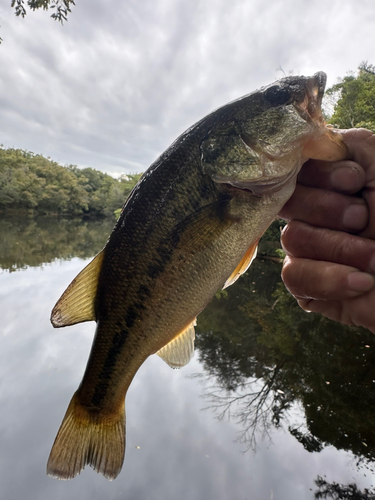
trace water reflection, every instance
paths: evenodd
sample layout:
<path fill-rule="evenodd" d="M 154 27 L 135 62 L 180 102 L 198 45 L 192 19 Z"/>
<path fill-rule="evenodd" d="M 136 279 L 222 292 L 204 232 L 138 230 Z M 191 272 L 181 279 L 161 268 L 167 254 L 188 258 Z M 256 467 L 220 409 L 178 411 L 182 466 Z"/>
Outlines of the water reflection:
<path fill-rule="evenodd" d="M 207 376 L 215 378 L 216 384 L 206 394 L 209 404 L 216 409 L 221 417 L 231 413 L 242 425 L 240 440 L 246 443 L 248 448 L 254 448 L 256 427 L 266 434 L 271 426 L 279 427 L 283 419 L 289 418 L 288 411 L 297 404 L 304 409 L 304 422 L 289 426 L 289 432 L 310 452 L 319 452 L 329 445 L 354 453 L 358 465 L 369 466 L 375 458 L 375 432 L 373 422 L 373 411 L 375 400 L 375 347 L 374 336 L 366 330 L 343 326 L 317 315 L 304 313 L 279 281 L 280 266 L 272 262 L 257 260 L 248 274 L 240 280 L 237 287 L 215 298 L 208 309 L 200 315 L 196 343 Z"/>
<path fill-rule="evenodd" d="M 116 221 L 109 219 L 94 220 L 66 219 L 47 217 L 30 218 L 22 217 L 0 218 L 0 225 L 0 267 L 11 272 L 31 266 L 40 266 L 58 259 L 68 260 L 73 257 L 88 258 L 93 256 L 101 250 L 107 239 Z"/>
<path fill-rule="evenodd" d="M 314 494 L 314 499 L 328 499 L 330 498 L 334 500 L 375 500 L 375 490 L 365 488 L 363 491 L 359 489 L 355 483 L 351 483 L 347 485 L 338 484 L 337 482 L 330 483 L 323 478 L 319 476 L 315 481 L 315 483 L 318 487 Z"/>
<path fill-rule="evenodd" d="M 196 342 L 200 363 L 195 360 L 183 370 L 173 371 L 156 357 L 151 357 L 137 375 L 128 396 L 128 448 L 123 472 L 113 484 L 88 470 L 71 482 L 56 482 L 45 476 L 45 462 L 66 406 L 82 375 L 91 343 L 94 326 L 90 323 L 54 333 L 48 321 L 51 308 L 61 292 L 85 263 L 72 257 L 88 258 L 100 251 L 112 228 L 113 221 L 69 221 L 50 219 L 26 220 L 4 220 L 0 222 L 0 267 L 7 270 L 28 269 L 20 273 L 5 273 L 1 276 L 2 340 L 0 355 L 0 440 L 0 482 L 7 499 L 23 497 L 30 490 L 41 499 L 56 498 L 176 498 L 176 490 L 186 492 L 177 496 L 182 499 L 195 498 L 219 499 L 238 498 L 293 500 L 320 498 L 342 498 L 334 492 L 353 494 L 347 498 L 371 499 L 371 492 L 345 484 L 349 469 L 351 477 L 373 468 L 375 442 L 372 422 L 375 372 L 373 335 L 366 331 L 344 327 L 318 316 L 302 312 L 280 284 L 280 266 L 270 261 L 257 260 L 248 274 L 216 298 L 199 317 Z M 231 414 L 234 420 L 215 423 L 210 412 L 199 412 L 201 406 L 211 406 L 223 417 Z M 259 442 L 261 435 L 269 433 L 275 445 L 270 449 Z M 199 386 L 185 376 L 197 372 L 205 384 Z M 258 438 L 258 453 L 241 455 L 238 451 L 255 447 Z M 243 444 L 230 446 L 237 435 Z M 275 433 L 276 428 L 288 429 L 287 434 Z M 203 390 L 206 396 L 206 404 L 198 399 Z M 347 468 L 348 457 L 354 457 L 354 462 Z M 46 267 L 57 259 L 65 260 Z M 320 480 L 325 473 L 331 476 Z"/>

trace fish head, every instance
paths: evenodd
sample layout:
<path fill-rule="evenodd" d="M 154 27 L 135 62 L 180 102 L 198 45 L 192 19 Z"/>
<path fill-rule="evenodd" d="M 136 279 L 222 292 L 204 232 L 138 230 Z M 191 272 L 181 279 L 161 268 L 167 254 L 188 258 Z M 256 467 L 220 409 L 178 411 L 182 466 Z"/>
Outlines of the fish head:
<path fill-rule="evenodd" d="M 210 176 L 215 182 L 229 184 L 237 188 L 250 190 L 257 195 L 281 190 L 287 185 L 295 183 L 296 177 L 303 163 L 310 158 L 332 161 L 347 158 L 347 150 L 340 134 L 327 127 L 321 111 L 321 105 L 326 83 L 326 73 L 320 72 L 311 77 L 297 76 L 287 77 L 227 105 L 211 115 L 212 126 L 201 143 L 201 158 L 203 171 Z"/>

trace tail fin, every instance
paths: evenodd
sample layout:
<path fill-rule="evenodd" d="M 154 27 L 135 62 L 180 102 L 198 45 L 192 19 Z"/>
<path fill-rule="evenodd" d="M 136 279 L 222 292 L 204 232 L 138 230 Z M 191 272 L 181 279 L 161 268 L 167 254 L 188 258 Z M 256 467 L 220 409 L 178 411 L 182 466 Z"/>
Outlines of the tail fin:
<path fill-rule="evenodd" d="M 53 445 L 47 464 L 47 474 L 55 478 L 67 480 L 77 476 L 87 464 L 110 480 L 115 479 L 121 470 L 124 458 L 125 448 L 125 410 L 124 405 L 115 417 L 103 417 L 91 415 L 78 401 L 76 392 L 69 405 Z"/>

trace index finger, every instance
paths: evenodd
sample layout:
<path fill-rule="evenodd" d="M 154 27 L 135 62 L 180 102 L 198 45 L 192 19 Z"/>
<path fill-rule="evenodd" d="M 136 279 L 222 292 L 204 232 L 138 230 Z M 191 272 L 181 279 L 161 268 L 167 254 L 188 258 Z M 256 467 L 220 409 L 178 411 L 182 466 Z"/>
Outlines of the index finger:
<path fill-rule="evenodd" d="M 298 176 L 298 183 L 304 186 L 337 191 L 342 193 L 351 194 L 356 193 L 362 189 L 365 183 L 365 172 L 359 164 L 351 160 L 345 160 L 334 162 L 327 162 L 319 160 L 308 160 L 303 166 Z"/>
<path fill-rule="evenodd" d="M 375 134 L 367 129 L 359 128 L 358 129 L 342 130 L 339 131 L 341 134 L 348 149 L 350 159 L 361 165 L 364 170 L 366 175 L 365 180 L 367 186 L 375 187 Z"/>

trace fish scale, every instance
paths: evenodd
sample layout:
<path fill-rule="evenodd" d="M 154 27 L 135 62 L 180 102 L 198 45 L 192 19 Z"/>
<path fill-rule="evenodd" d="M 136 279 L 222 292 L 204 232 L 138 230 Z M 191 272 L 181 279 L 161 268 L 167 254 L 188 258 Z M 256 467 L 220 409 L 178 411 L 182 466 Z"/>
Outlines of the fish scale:
<path fill-rule="evenodd" d="M 52 311 L 51 320 L 56 328 L 94 319 L 97 323 L 96 332 L 87 366 L 81 384 L 72 399 L 53 445 L 47 466 L 47 473 L 60 479 L 68 479 L 77 475 L 87 463 L 111 480 L 121 471 L 125 450 L 125 395 L 134 376 L 147 357 L 156 353 L 172 367 L 181 367 L 190 360 L 194 349 L 194 327 L 197 315 L 203 310 L 217 290 L 230 285 L 247 269 L 255 255 L 259 239 L 282 207 L 293 193 L 299 169 L 308 158 L 338 160 L 347 157 L 347 152 L 340 135 L 326 128 L 320 109 L 326 78 L 322 72 L 310 77 L 288 77 L 229 104 L 212 113 L 182 134 L 142 177 L 125 204 L 119 219 L 102 252 L 73 280 Z"/>

